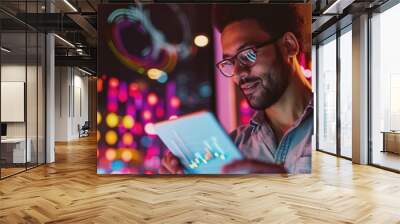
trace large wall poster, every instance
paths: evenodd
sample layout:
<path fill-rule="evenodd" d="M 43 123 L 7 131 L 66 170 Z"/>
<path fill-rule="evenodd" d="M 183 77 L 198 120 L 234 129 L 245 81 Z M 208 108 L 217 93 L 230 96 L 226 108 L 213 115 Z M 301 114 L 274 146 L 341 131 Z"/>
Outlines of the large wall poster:
<path fill-rule="evenodd" d="M 277 5 L 253 4 L 101 4 L 98 13 L 98 89 L 97 174 L 208 174 L 279 173 L 309 173 L 311 169 L 311 136 L 313 132 L 313 122 L 312 95 L 310 82 L 311 52 L 311 6 L 307 4 Z M 235 99 L 226 99 L 238 101 L 238 111 L 232 112 L 237 114 L 240 127 L 228 135 L 236 147 L 238 158 L 222 152 L 229 147 L 223 145 L 216 150 L 212 144 L 204 142 L 200 149 L 185 149 L 193 158 L 187 163 L 179 153 L 167 148 L 156 132 L 155 124 L 161 121 L 178 122 L 193 112 L 209 111 L 211 115 L 216 113 L 216 94 L 224 94 L 215 83 L 215 75 L 223 76 L 237 84 L 240 95 Z M 295 109 L 274 116 L 272 112 L 283 108 Z M 287 104 L 287 96 L 296 98 L 296 107 Z M 218 169 L 203 169 L 213 163 Z M 283 116 L 294 121 L 284 123 Z M 193 133 L 202 131 L 193 127 Z M 290 115 L 296 112 L 295 121 Z M 286 124 L 286 129 L 280 129 Z"/>

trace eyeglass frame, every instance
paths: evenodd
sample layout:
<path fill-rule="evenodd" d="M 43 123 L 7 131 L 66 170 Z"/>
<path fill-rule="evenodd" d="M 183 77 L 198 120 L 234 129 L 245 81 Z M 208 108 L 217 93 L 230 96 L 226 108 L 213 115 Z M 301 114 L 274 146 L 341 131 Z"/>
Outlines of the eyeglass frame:
<path fill-rule="evenodd" d="M 241 65 L 243 64 L 238 60 L 237 56 L 244 51 L 251 49 L 252 49 L 256 52 L 254 53 L 257 54 L 257 50 L 262 47 L 269 45 L 275 42 L 281 38 L 283 36 L 281 35 L 280 35 L 264 42 L 258 44 L 254 46 L 248 47 L 240 50 L 234 55 L 228 58 L 226 58 L 222 60 L 215 64 L 216 67 L 220 72 L 223 76 L 228 77 L 232 77 L 234 76 L 234 72 L 232 75 L 226 75 L 219 67 L 220 64 L 226 61 L 230 61 L 234 66 L 237 59 Z M 252 66 L 254 65 L 256 61 L 255 61 L 253 65 Z M 245 65 L 244 65 L 243 66 L 247 66 Z M 257 61 L 257 58 L 256 59 Z"/>

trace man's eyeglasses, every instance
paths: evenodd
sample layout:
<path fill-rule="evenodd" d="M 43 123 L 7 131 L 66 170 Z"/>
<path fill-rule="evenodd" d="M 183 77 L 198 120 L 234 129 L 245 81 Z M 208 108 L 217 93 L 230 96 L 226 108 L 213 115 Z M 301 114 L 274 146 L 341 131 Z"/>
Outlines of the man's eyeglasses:
<path fill-rule="evenodd" d="M 243 49 L 238 52 L 233 56 L 225 59 L 221 61 L 216 64 L 217 69 L 226 77 L 230 77 L 234 76 L 234 72 L 235 62 L 237 61 L 239 62 L 241 66 L 250 67 L 254 65 L 256 61 L 257 57 L 257 49 L 273 43 L 280 39 L 280 36 L 261 43 L 251 47 Z"/>

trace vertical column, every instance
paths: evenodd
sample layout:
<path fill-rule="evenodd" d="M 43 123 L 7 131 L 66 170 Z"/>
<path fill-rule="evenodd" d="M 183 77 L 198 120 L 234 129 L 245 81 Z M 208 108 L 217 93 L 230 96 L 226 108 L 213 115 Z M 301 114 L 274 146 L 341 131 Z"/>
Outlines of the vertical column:
<path fill-rule="evenodd" d="M 55 47 L 54 34 L 48 33 L 46 36 L 46 163 L 50 163 L 55 162 L 55 147 L 54 143 L 55 129 Z M 46 6 L 47 12 L 54 12 L 54 7 L 51 1 L 46 1 Z"/>
<path fill-rule="evenodd" d="M 352 114 L 352 155 L 354 163 L 363 164 L 368 164 L 368 46 L 368 15 L 364 14 L 357 18 L 353 19 L 353 33 L 352 37 L 353 51 L 352 60 L 353 64 L 352 68 L 353 72 L 352 95 L 353 95 L 352 104 L 353 109 Z"/>
<path fill-rule="evenodd" d="M 314 106 L 313 104 L 314 112 L 314 116 L 313 120 L 314 126 L 312 138 L 312 150 L 317 149 L 316 142 L 316 133 L 317 129 L 316 127 L 317 123 L 317 118 L 316 114 L 317 114 L 316 100 L 317 91 L 316 81 L 317 79 L 316 74 L 317 64 L 316 59 L 317 61 L 317 47 L 314 45 L 312 45 L 312 84 L 313 100 Z"/>

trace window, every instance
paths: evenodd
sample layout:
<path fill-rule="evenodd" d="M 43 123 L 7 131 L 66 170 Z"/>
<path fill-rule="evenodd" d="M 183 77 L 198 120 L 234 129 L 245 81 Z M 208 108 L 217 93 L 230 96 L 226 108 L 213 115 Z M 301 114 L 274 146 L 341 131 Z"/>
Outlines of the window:
<path fill-rule="evenodd" d="M 345 157 L 352 158 L 352 37 L 351 26 L 345 29 L 340 37 L 340 154 Z"/>
<path fill-rule="evenodd" d="M 336 153 L 336 97 L 337 93 L 336 88 L 337 77 L 336 64 L 336 36 L 333 36 L 319 46 L 318 51 L 318 88 L 317 92 L 318 96 L 318 144 L 317 146 L 320 150 L 332 153 Z"/>
<path fill-rule="evenodd" d="M 371 123 L 372 154 L 371 155 L 373 164 L 386 167 L 393 169 L 400 170 L 400 105 L 399 101 L 400 91 L 400 70 L 398 56 L 400 49 L 400 31 L 397 27 L 400 20 L 400 4 L 399 4 L 381 13 L 375 14 L 371 19 L 371 54 L 371 58 L 372 62 L 371 67 L 371 97 L 370 101 L 371 107 L 370 115 Z"/>

